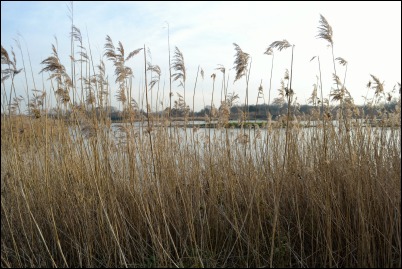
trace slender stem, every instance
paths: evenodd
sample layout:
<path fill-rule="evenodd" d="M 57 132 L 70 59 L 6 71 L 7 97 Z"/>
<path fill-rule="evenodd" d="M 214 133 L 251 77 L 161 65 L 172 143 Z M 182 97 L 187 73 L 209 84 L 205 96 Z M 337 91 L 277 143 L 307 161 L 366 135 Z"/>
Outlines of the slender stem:
<path fill-rule="evenodd" d="M 144 45 L 144 66 L 145 84 L 146 101 L 147 119 L 148 126 L 147 130 L 149 137 L 151 150 L 153 169 L 153 174 L 156 178 L 156 169 L 154 159 L 153 146 L 152 142 L 151 129 L 149 118 L 149 108 L 150 104 L 148 102 L 148 94 L 147 81 L 147 77 L 146 70 L 147 72 L 147 67 L 146 63 L 147 63 L 146 59 L 146 55 L 145 44 Z"/>
<path fill-rule="evenodd" d="M 288 159 L 287 154 L 288 154 L 288 150 L 289 132 L 289 127 L 290 113 L 291 101 L 292 87 L 291 89 L 292 81 L 292 74 L 293 58 L 294 44 L 292 47 L 291 67 L 290 77 L 288 93 L 288 108 L 287 115 L 286 132 L 285 149 L 283 165 L 283 172 L 284 172 L 286 160 Z"/>
<path fill-rule="evenodd" d="M 345 87 L 346 78 L 347 72 L 347 65 L 348 67 L 347 63 L 345 67 L 345 72 L 343 86 Z"/>
<path fill-rule="evenodd" d="M 275 186 L 275 189 L 273 193 L 274 195 L 274 216 L 271 241 L 270 264 L 270 267 L 273 267 L 273 262 L 275 237 L 279 212 L 279 207 L 282 188 L 281 182 L 278 180 Z M 288 149 L 288 143 L 289 139 L 288 130 L 289 125 L 290 107 L 291 95 L 290 95 L 292 79 L 293 54 L 294 46 L 293 44 L 292 46 L 291 71 L 288 92 L 288 114 L 286 128 L 286 133 L 285 148 L 283 164 L 282 171 L 282 176 L 284 179 L 285 175 L 285 164 L 287 159 Z"/>
<path fill-rule="evenodd" d="M 342 93 L 341 92 L 341 96 L 340 105 L 341 106 L 340 113 L 340 120 L 342 120 L 343 116 L 343 97 L 344 97 Z M 333 47 L 333 45 L 331 45 L 332 52 L 333 64 L 335 77 L 337 77 L 335 62 L 334 52 Z M 336 78 L 336 82 L 338 93 L 339 91 L 339 84 L 337 79 Z M 341 124 L 339 124 L 339 132 L 341 129 Z"/>
<path fill-rule="evenodd" d="M 195 92 L 198 78 L 200 66 L 198 66 L 196 79 L 194 87 L 193 100 L 193 127 L 195 123 L 194 122 L 194 111 L 195 113 L 194 108 L 194 106 Z"/>
<path fill-rule="evenodd" d="M 319 69 L 320 79 L 321 99 L 321 105 L 322 107 L 321 112 L 321 116 L 323 124 L 323 128 L 324 144 L 324 154 L 326 160 L 327 155 L 327 151 L 326 134 L 326 122 L 323 115 L 324 111 L 324 107 L 323 92 L 322 82 L 321 73 L 321 69 L 319 56 L 317 56 L 318 60 Z"/>
<path fill-rule="evenodd" d="M 274 58 L 274 54 L 272 53 L 271 69 L 270 76 L 270 84 L 269 88 L 268 103 L 268 112 L 271 118 L 270 107 L 270 97 L 271 93 L 272 79 L 273 68 Z"/>
<path fill-rule="evenodd" d="M 169 111 L 168 115 L 170 122 L 170 128 L 171 126 L 171 118 L 170 120 L 171 112 L 171 107 L 172 89 L 172 83 L 171 62 L 170 45 L 170 32 L 169 23 L 166 22 L 168 26 L 168 45 L 169 63 L 169 87 L 170 91 L 169 96 Z"/>
<path fill-rule="evenodd" d="M 211 122 L 213 118 L 213 112 L 212 114 L 213 110 L 213 104 L 214 106 L 213 102 L 214 96 L 214 91 L 215 77 L 213 77 L 213 87 L 212 96 L 211 103 L 210 114 L 210 118 Z"/>
<path fill-rule="evenodd" d="M 252 62 L 252 60 L 250 57 L 250 64 L 248 69 L 248 73 L 246 77 L 246 103 L 247 109 L 246 120 L 248 120 L 249 109 L 248 94 L 248 88 L 250 75 Z"/>
<path fill-rule="evenodd" d="M 230 69 L 229 69 L 227 78 L 226 82 L 225 95 L 225 102 L 226 100 L 228 87 L 229 83 L 229 79 Z"/>

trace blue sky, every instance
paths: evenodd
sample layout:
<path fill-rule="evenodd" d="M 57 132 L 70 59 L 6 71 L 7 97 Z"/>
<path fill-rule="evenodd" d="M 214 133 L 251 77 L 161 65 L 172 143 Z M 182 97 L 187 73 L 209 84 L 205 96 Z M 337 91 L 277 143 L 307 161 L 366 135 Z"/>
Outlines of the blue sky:
<path fill-rule="evenodd" d="M 212 94 L 212 73 L 216 73 L 214 104 L 219 105 L 222 74 L 216 69 L 220 63 L 228 70 L 234 67 L 234 42 L 252 57 L 252 63 L 249 87 L 249 103 L 255 103 L 261 79 L 267 102 L 271 62 L 271 57 L 263 54 L 267 47 L 274 41 L 286 39 L 294 45 L 293 88 L 300 104 L 304 104 L 311 93 L 318 74 L 317 61 L 309 62 L 314 55 L 320 55 L 324 96 L 328 95 L 333 84 L 332 78 L 333 68 L 331 50 L 325 41 L 316 38 L 321 13 L 333 28 L 334 55 L 348 60 L 346 86 L 357 104 L 362 104 L 367 91 L 366 85 L 372 74 L 385 81 L 385 91 L 391 91 L 394 85 L 401 80 L 401 2 L 221 2 L 108 2 L 74 2 L 74 25 L 80 29 L 84 40 L 84 46 L 88 47 L 88 36 L 96 65 L 104 52 L 105 37 L 109 34 L 115 45 L 121 41 L 127 53 L 145 45 L 152 52 L 152 62 L 162 68 L 161 91 L 165 82 L 165 107 L 168 99 L 169 79 L 166 20 L 170 26 L 171 55 L 176 45 L 183 54 L 187 73 L 186 88 L 186 102 L 192 106 L 192 97 L 198 64 L 205 71 L 205 80 L 199 79 L 197 84 L 195 110 L 203 108 L 203 100 L 209 105 Z M 42 76 L 38 74 L 42 67 L 39 63 L 51 54 L 51 46 L 57 36 L 59 55 L 63 63 L 70 71 L 70 40 L 69 35 L 71 23 L 67 6 L 69 2 L 25 2 L 1 1 L 1 45 L 10 52 L 13 47 L 17 57 L 17 66 L 22 68 L 22 59 L 14 39 L 20 39 L 25 61 L 28 66 L 26 50 L 29 50 L 36 84 L 42 85 Z M 291 49 L 276 52 L 272 81 L 271 102 L 277 95 L 277 91 L 286 68 L 290 69 Z M 128 64 L 134 71 L 134 97 L 138 100 L 138 91 L 143 89 L 144 73 L 143 54 L 131 58 Z M 246 84 L 245 77 L 233 83 L 234 70 L 230 70 L 229 92 L 236 92 L 240 97 L 239 105 L 244 102 Z M 26 95 L 25 79 L 22 74 L 16 77 L 17 94 Z M 113 66 L 109 62 L 106 66 L 110 82 L 115 80 Z M 174 81 L 172 92 L 183 94 L 183 89 Z M 112 105 L 119 106 L 114 96 L 117 86 L 112 83 Z M 343 81 L 345 68 L 337 64 L 337 73 Z M 29 89 L 33 88 L 29 74 Z M 45 81 L 46 90 L 50 91 L 49 84 Z M 177 99 L 176 93 L 173 100 Z"/>

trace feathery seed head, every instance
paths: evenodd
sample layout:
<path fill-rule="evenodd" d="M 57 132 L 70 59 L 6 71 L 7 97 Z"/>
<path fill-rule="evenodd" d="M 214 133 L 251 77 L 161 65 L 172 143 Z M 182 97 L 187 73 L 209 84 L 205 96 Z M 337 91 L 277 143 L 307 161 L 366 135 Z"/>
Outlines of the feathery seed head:
<path fill-rule="evenodd" d="M 317 37 L 325 40 L 329 42 L 332 47 L 333 43 L 333 38 L 332 40 L 333 33 L 332 28 L 329 24 L 325 17 L 320 14 L 320 22 L 319 20 L 320 26 L 318 27 L 319 31 Z"/>

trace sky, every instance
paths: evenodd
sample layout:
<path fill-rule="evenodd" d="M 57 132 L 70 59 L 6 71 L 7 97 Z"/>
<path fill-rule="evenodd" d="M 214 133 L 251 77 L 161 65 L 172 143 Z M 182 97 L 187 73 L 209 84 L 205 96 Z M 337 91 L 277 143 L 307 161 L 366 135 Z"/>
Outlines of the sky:
<path fill-rule="evenodd" d="M 292 87 L 300 104 L 306 104 L 311 94 L 319 72 L 317 59 L 310 61 L 313 56 L 320 56 L 323 92 L 327 98 L 332 88 L 337 88 L 332 79 L 334 71 L 332 53 L 327 41 L 317 38 L 320 14 L 324 16 L 333 29 L 333 42 L 334 56 L 343 58 L 348 61 L 345 84 L 357 104 L 364 104 L 363 96 L 373 97 L 374 89 L 367 90 L 366 86 L 371 73 L 384 82 L 385 91 L 390 93 L 396 83 L 401 81 L 401 2 L 371 1 L 319 2 L 216 2 L 126 2 L 122 1 L 88 2 L 73 2 L 73 15 L 74 25 L 81 30 L 85 48 L 90 46 L 97 65 L 104 54 L 105 37 L 109 34 L 116 47 L 119 40 L 127 53 L 145 46 L 151 53 L 147 60 L 160 66 L 162 73 L 160 85 L 160 95 L 165 107 L 168 103 L 169 82 L 168 25 L 169 29 L 171 58 L 176 46 L 183 53 L 186 70 L 186 103 L 191 107 L 198 66 L 204 70 L 205 78 L 198 77 L 195 93 L 195 110 L 198 111 L 211 102 L 213 89 L 212 73 L 216 74 L 214 97 L 214 105 L 219 107 L 221 96 L 222 73 L 216 69 L 221 63 L 229 76 L 228 92 L 240 95 L 237 104 L 243 104 L 246 96 L 246 78 L 242 77 L 234 83 L 235 43 L 252 58 L 249 83 L 249 105 L 257 101 L 258 88 L 262 82 L 265 100 L 259 98 L 258 103 L 268 102 L 272 56 L 263 54 L 272 42 L 285 39 L 294 45 Z M 29 90 L 34 88 L 28 60 L 28 51 L 36 86 L 41 89 L 42 85 L 51 93 L 47 74 L 43 76 L 39 73 L 44 66 L 39 64 L 52 53 L 51 46 L 57 42 L 59 56 L 66 69 L 70 71 L 70 36 L 71 24 L 68 2 L 22 1 L 1 1 L 1 45 L 9 52 L 14 49 L 17 59 L 17 67 L 22 69 L 22 56 L 25 62 Z M 282 51 L 274 50 L 274 58 L 271 89 L 271 103 L 276 96 L 286 69 L 291 69 L 291 48 Z M 133 96 L 140 104 L 144 86 L 144 57 L 141 52 L 126 63 L 134 70 Z M 115 96 L 118 86 L 112 82 L 116 79 L 112 63 L 104 58 L 112 92 L 112 105 L 120 107 Z M 26 96 L 27 87 L 25 78 L 22 72 L 15 79 L 17 95 Z M 176 92 L 184 96 L 183 89 L 176 80 L 172 85 L 173 101 L 178 99 Z M 344 81 L 346 68 L 336 63 L 337 75 Z M 153 99 L 152 110 L 156 109 L 157 88 L 149 92 Z M 23 54 L 21 54 L 15 40 L 19 40 Z M 8 92 L 11 88 L 7 85 L 2 90 Z"/>

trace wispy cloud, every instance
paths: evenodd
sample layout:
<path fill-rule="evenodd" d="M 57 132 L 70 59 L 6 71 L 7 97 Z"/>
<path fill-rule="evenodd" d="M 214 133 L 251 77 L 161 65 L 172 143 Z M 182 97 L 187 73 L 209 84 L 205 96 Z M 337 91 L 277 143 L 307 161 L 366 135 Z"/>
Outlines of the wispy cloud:
<path fill-rule="evenodd" d="M 322 63 L 324 94 L 328 94 L 332 85 L 332 58 L 326 44 L 316 38 L 319 14 L 323 14 L 334 29 L 334 41 L 335 57 L 343 57 L 349 61 L 347 85 L 357 103 L 363 103 L 360 97 L 365 89 L 365 85 L 371 73 L 383 78 L 390 89 L 400 79 L 401 69 L 401 2 L 388 3 L 378 2 L 366 3 L 364 12 L 355 12 L 361 4 L 356 2 L 335 3 L 295 2 L 289 3 L 273 2 L 115 2 L 74 2 L 74 23 L 82 32 L 85 46 L 88 46 L 87 33 L 96 60 L 103 54 L 105 39 L 107 34 L 116 42 L 121 41 L 128 52 L 144 45 L 151 49 L 153 64 L 159 64 L 162 70 L 161 81 L 168 81 L 167 21 L 170 26 L 170 39 L 172 54 L 175 46 L 179 47 L 184 56 L 188 78 L 186 84 L 194 85 L 198 64 L 204 69 L 207 78 L 198 86 L 204 88 L 205 97 L 210 98 L 212 91 L 212 83 L 209 78 L 219 63 L 224 65 L 228 71 L 233 67 L 235 52 L 231 43 L 236 43 L 253 58 L 250 79 L 250 100 L 256 99 L 259 85 L 262 78 L 264 89 L 268 89 L 270 66 L 268 57 L 263 54 L 268 45 L 277 40 L 286 39 L 295 44 L 294 75 L 293 85 L 300 102 L 304 103 L 310 94 L 317 72 L 317 66 L 309 62 L 312 56 L 319 54 Z M 41 68 L 39 63 L 51 54 L 51 44 L 57 36 L 61 60 L 68 68 L 69 64 L 70 41 L 69 36 L 71 24 L 68 15 L 67 2 L 1 2 L 1 35 L 2 45 L 7 49 L 16 46 L 13 40 L 19 32 L 27 43 L 35 73 Z M 273 89 L 279 88 L 280 80 L 285 69 L 290 67 L 290 52 L 283 51 L 275 59 L 275 68 L 273 76 Z M 235 91 L 244 101 L 245 89 L 245 82 L 239 81 L 233 84 L 234 70 L 230 74 L 229 92 Z M 139 83 L 143 77 L 143 59 L 133 59 L 130 64 Z M 110 78 L 114 77 L 112 67 L 108 63 L 107 68 Z M 201 101 L 196 104 L 197 111 L 203 106 Z M 181 91 L 174 85 L 174 91 Z M 202 100 L 201 94 L 197 100 Z"/>

